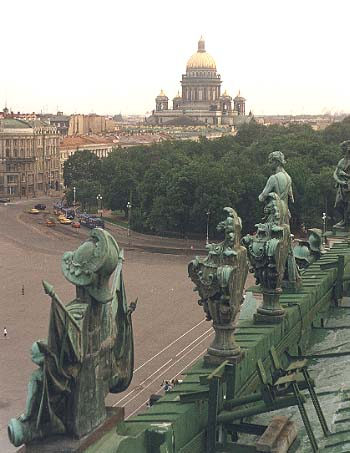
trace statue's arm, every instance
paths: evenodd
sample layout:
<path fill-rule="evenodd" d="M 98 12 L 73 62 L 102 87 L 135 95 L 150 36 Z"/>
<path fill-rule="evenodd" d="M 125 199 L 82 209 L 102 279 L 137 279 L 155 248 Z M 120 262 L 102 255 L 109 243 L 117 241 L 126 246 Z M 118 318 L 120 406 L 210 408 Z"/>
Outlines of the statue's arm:
<path fill-rule="evenodd" d="M 275 191 L 274 189 L 275 185 L 275 176 L 273 175 L 271 176 L 270 176 L 266 184 L 264 189 L 261 193 L 258 198 L 260 202 L 262 202 L 267 198 L 268 194 Z"/>
<path fill-rule="evenodd" d="M 290 184 L 288 195 L 289 199 L 293 204 L 294 202 L 294 197 L 293 193 L 292 184 Z"/>
<path fill-rule="evenodd" d="M 346 183 L 345 179 L 344 181 L 344 176 L 346 179 L 349 175 L 340 168 L 339 162 L 334 172 L 333 177 L 337 184 L 341 185 L 345 185 Z"/>

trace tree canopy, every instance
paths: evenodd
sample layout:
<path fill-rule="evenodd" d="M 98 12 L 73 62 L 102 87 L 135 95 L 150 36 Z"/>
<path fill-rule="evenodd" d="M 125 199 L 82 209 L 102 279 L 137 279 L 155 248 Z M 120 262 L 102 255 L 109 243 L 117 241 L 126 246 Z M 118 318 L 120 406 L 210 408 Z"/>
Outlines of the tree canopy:
<path fill-rule="evenodd" d="M 263 207 L 258 201 L 258 195 L 262 190 L 271 171 L 267 163 L 268 153 L 279 150 L 284 153 L 287 161 L 286 169 L 292 177 L 295 202 L 290 208 L 292 215 L 292 229 L 297 230 L 302 223 L 307 227 L 322 226 L 322 213 L 326 212 L 332 219 L 335 190 L 332 175 L 340 156 L 339 143 L 350 137 L 350 118 L 346 118 L 342 123 L 335 123 L 322 131 L 315 131 L 307 125 L 275 126 L 262 126 L 253 121 L 242 126 L 235 136 L 227 136 L 214 140 L 201 139 L 197 142 L 187 141 L 167 141 L 149 146 L 141 146 L 125 149 L 115 149 L 105 158 L 100 160 L 90 152 L 77 152 L 68 159 L 64 167 L 65 184 L 71 190 L 74 185 L 83 194 L 93 193 L 93 198 L 102 190 L 105 207 L 122 210 L 127 214 L 127 202 L 132 201 L 132 227 L 140 231 L 160 233 L 176 233 L 182 236 L 205 233 L 207 218 L 211 234 L 215 233 L 215 226 L 222 218 L 222 207 L 233 206 L 242 218 L 244 231 L 252 231 L 261 218 Z"/>

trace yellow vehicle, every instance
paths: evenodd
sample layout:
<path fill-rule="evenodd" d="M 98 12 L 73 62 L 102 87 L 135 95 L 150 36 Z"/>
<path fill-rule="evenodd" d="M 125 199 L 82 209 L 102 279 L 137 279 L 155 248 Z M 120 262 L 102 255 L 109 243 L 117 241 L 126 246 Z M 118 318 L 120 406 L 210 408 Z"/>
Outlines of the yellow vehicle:
<path fill-rule="evenodd" d="M 28 210 L 28 213 L 33 214 L 39 214 L 40 212 L 38 209 L 32 208 Z"/>
<path fill-rule="evenodd" d="M 72 223 L 72 220 L 65 218 L 59 218 L 59 222 L 62 224 L 63 224 L 67 225 Z"/>
<path fill-rule="evenodd" d="M 57 218 L 58 220 L 62 219 L 66 219 L 66 216 L 65 215 L 61 213 L 62 214 L 59 214 Z"/>

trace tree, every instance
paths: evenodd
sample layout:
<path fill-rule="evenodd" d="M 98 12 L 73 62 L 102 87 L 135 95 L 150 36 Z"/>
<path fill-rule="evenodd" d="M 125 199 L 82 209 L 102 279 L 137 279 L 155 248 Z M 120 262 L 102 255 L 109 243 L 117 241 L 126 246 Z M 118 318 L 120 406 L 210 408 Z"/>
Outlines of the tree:
<path fill-rule="evenodd" d="M 65 186 L 69 188 L 77 185 L 77 181 L 99 181 L 101 177 L 101 160 L 94 154 L 89 151 L 77 151 L 69 157 L 67 161 L 65 161 L 63 173 Z"/>

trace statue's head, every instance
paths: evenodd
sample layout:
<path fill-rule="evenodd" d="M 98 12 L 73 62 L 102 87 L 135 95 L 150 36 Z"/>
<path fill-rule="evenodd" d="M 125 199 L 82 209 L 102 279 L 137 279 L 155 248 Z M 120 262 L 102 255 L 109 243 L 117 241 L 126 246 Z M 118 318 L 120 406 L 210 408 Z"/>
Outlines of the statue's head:
<path fill-rule="evenodd" d="M 343 154 L 348 154 L 349 156 L 350 152 L 350 140 L 345 140 L 347 141 L 344 141 L 339 145 L 341 150 Z"/>
<path fill-rule="evenodd" d="M 275 167 L 278 166 L 282 166 L 286 164 L 285 158 L 283 153 L 280 151 L 275 151 L 271 153 L 270 153 L 268 157 L 268 162 Z"/>
<path fill-rule="evenodd" d="M 81 286 L 86 287 L 90 295 L 99 302 L 106 303 L 112 299 L 112 295 L 108 286 L 109 277 L 113 272 L 116 267 L 119 257 L 119 248 L 114 238 L 106 231 L 100 228 L 96 228 L 92 230 L 90 238 L 82 244 L 73 252 L 66 252 L 63 257 L 62 262 L 62 268 L 64 275 L 69 281 L 77 286 Z"/>

